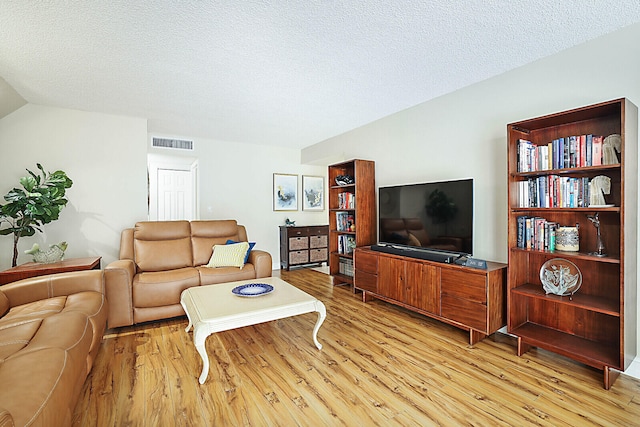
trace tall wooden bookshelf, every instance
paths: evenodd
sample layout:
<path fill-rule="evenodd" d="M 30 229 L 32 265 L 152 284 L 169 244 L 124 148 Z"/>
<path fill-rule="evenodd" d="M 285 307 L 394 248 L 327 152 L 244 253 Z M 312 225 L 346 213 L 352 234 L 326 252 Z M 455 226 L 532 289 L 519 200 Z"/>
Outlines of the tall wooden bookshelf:
<path fill-rule="evenodd" d="M 508 143 L 508 187 L 509 195 L 508 234 L 509 256 L 508 279 L 508 331 L 517 337 L 517 351 L 520 356 L 534 346 L 560 354 L 603 371 L 605 388 L 609 389 L 620 371 L 626 370 L 636 355 L 637 257 L 638 150 L 637 107 L 624 98 L 514 123 L 507 125 Z M 593 165 L 596 158 L 566 163 L 553 156 L 556 140 L 585 135 L 606 137 L 613 134 L 620 134 L 621 150 L 613 164 Z M 526 245 L 526 238 L 518 240 L 518 217 L 537 217 L 562 226 L 579 226 L 579 252 L 551 250 L 540 240 L 542 246 Z M 571 178 L 576 182 L 589 182 L 598 176 L 607 176 L 611 183 L 610 194 L 604 196 L 606 204 L 596 206 L 578 198 L 570 207 L 566 207 L 567 196 L 560 202 L 547 194 L 559 195 L 551 184 L 545 191 L 545 183 Z M 540 277 L 542 264 L 554 258 L 568 260 L 577 266 L 582 275 L 582 285 L 573 296 L 561 296 L 545 293 Z M 607 256 L 596 256 L 596 228 L 587 216 L 599 215 L 600 227 Z M 540 155 L 552 155 L 552 162 L 540 162 L 532 167 L 526 166 L 529 155 L 538 160 Z M 528 194 L 523 198 L 523 182 L 527 182 Z M 543 182 L 542 186 L 529 186 L 530 182 Z M 544 197 L 534 201 L 536 191 Z M 578 155 L 584 158 L 584 151 Z"/>
<path fill-rule="evenodd" d="M 377 226 L 376 217 L 375 186 L 375 165 L 373 161 L 357 159 L 328 166 L 329 194 L 329 261 L 330 273 L 334 285 L 343 284 L 353 285 L 353 251 L 354 247 L 370 245 L 376 243 Z M 336 184 L 336 177 L 347 175 L 353 178 L 355 182 L 345 185 Z"/>

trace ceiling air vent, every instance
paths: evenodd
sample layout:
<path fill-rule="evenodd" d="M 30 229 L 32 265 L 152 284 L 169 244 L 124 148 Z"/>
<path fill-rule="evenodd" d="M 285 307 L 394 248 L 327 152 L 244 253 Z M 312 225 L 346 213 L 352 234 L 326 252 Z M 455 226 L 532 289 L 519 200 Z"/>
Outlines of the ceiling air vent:
<path fill-rule="evenodd" d="M 175 149 L 193 150 L 193 141 L 173 139 L 161 138 L 156 138 L 154 137 L 152 141 L 152 146 L 155 147 Z"/>

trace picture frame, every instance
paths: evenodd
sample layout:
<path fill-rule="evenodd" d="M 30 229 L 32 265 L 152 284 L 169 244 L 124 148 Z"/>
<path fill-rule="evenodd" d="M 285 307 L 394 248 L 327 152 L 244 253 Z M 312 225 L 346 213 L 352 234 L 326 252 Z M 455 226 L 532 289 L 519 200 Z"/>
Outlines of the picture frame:
<path fill-rule="evenodd" d="M 297 196 L 298 192 L 298 175 L 292 174 L 273 173 L 273 211 L 298 211 L 298 206 Z"/>
<path fill-rule="evenodd" d="M 303 175 L 302 180 L 302 211 L 324 211 L 325 207 L 324 194 L 325 194 L 324 187 L 324 177 L 320 176 L 313 176 Z"/>

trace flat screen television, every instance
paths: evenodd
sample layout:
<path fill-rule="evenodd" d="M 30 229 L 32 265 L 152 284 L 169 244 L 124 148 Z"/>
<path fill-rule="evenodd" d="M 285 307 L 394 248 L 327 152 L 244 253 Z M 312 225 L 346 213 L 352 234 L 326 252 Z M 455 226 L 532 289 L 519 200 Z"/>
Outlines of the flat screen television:
<path fill-rule="evenodd" d="M 379 222 L 378 236 L 379 246 L 390 246 L 412 250 L 435 251 L 443 251 L 461 256 L 472 255 L 473 245 L 473 179 L 454 180 L 380 187 L 378 196 L 379 206 L 378 214 Z"/>

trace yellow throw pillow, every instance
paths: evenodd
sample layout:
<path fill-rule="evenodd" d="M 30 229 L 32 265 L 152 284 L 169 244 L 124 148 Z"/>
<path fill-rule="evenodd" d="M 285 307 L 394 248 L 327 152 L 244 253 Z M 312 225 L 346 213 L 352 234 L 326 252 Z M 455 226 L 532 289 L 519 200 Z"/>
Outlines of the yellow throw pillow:
<path fill-rule="evenodd" d="M 245 259 L 249 246 L 249 242 L 241 242 L 239 243 L 224 245 L 214 245 L 212 256 L 207 266 L 211 268 L 222 267 L 236 267 L 243 268 Z"/>

